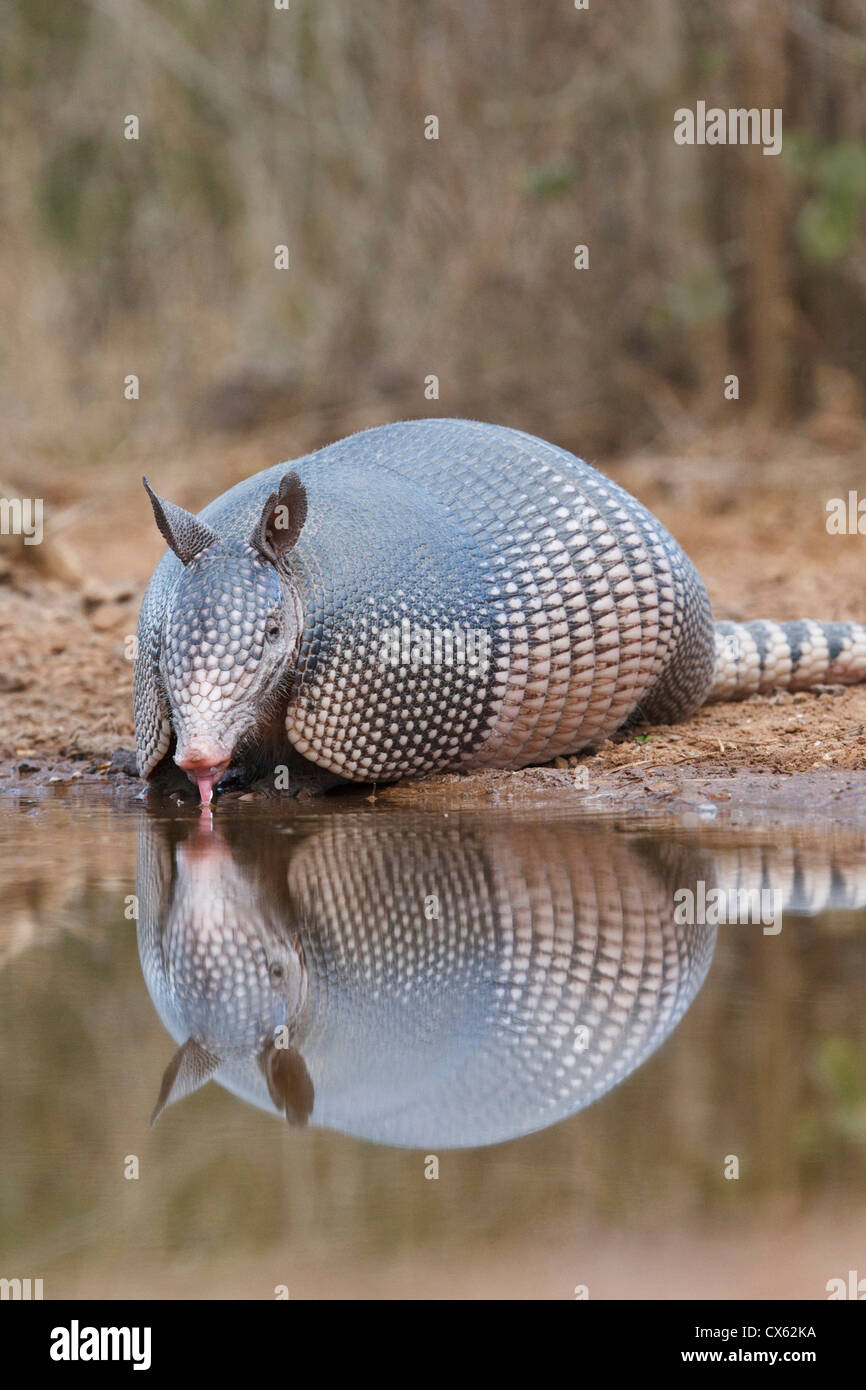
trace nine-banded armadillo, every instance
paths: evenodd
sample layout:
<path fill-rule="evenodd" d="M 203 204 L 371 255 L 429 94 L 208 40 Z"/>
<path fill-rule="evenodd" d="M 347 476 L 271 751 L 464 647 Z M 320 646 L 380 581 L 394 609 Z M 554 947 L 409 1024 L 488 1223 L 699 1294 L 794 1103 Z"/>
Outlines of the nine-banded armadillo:
<path fill-rule="evenodd" d="M 723 953 L 749 935 L 770 964 L 789 913 L 862 908 L 866 900 L 866 854 L 859 844 L 749 842 L 734 844 L 721 832 L 708 844 L 706 826 L 679 841 L 560 817 L 409 813 L 381 808 L 373 815 L 352 812 L 286 821 L 271 814 L 224 815 L 209 826 L 186 815 L 145 814 L 140 821 L 138 942 L 144 974 L 159 1015 L 180 1047 L 165 1073 L 155 1113 L 210 1080 L 295 1124 L 310 1122 L 380 1142 L 435 1148 L 492 1143 L 550 1125 L 593 1102 L 630 1075 L 664 1042 L 695 999 L 710 967 L 718 934 Z M 697 903 L 709 891 L 737 897 L 734 912 L 677 911 L 685 892 Z"/>
<path fill-rule="evenodd" d="M 138 940 L 144 976 L 161 1018 L 180 1046 L 166 1071 L 154 1115 L 213 1078 L 242 1098 L 299 1124 L 311 1122 L 382 1143 L 436 1148 L 489 1144 L 553 1124 L 597 1099 L 641 1065 L 662 1043 L 693 1001 L 711 964 L 716 927 L 674 924 L 673 888 L 690 884 L 690 858 L 662 843 L 629 842 L 612 830 L 535 820 L 516 823 L 385 815 L 341 815 L 288 837 L 280 821 L 227 817 L 206 830 L 190 819 L 144 816 L 140 827 Z"/>
<path fill-rule="evenodd" d="M 437 770 L 526 766 L 593 745 L 634 717 L 658 721 L 684 720 L 705 702 L 777 687 L 804 688 L 826 681 L 852 683 L 866 678 L 866 628 L 853 623 L 714 623 L 702 580 L 677 543 L 645 507 L 589 465 L 554 445 L 512 429 L 464 420 L 427 419 L 367 430 L 296 461 L 264 470 L 225 492 L 196 517 L 150 493 L 158 526 L 170 546 L 151 579 L 141 610 L 134 682 L 138 770 L 147 780 L 172 757 L 196 784 L 205 803 L 223 777 L 246 782 L 293 763 L 352 781 L 387 781 Z"/>

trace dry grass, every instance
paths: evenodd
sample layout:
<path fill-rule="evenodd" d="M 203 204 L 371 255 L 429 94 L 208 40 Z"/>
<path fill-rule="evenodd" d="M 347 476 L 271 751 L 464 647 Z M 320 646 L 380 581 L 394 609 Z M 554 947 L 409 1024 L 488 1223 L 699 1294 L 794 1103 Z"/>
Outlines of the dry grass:
<path fill-rule="evenodd" d="M 0 312 L 7 330 L 0 379 L 4 483 L 30 487 L 42 469 L 106 465 L 149 447 L 169 462 L 196 436 L 305 419 L 320 443 L 346 422 L 441 412 L 492 419 L 526 428 L 593 456 L 655 438 L 681 445 L 694 424 L 749 409 L 798 415 L 844 396 L 846 418 L 863 410 L 854 383 L 865 348 L 866 245 L 863 232 L 864 17 L 857 0 L 836 0 L 830 24 L 817 0 L 799 5 L 643 0 L 589 9 L 410 1 L 294 0 L 288 12 L 250 1 L 94 0 L 72 7 L 13 0 L 0 19 L 6 156 L 0 165 Z M 682 148 L 673 143 L 673 111 L 684 103 L 769 104 L 784 104 L 786 153 L 774 160 L 753 148 Z M 723 402 L 722 376 L 741 374 L 741 404 Z M 140 401 L 123 400 L 127 373 L 141 377 Z M 575 244 L 589 245 L 590 270 L 572 268 Z M 291 269 L 273 269 L 275 245 L 290 246 Z M 123 139 L 124 116 L 140 117 L 140 140 Z M 428 114 L 439 118 L 439 141 L 423 138 Z M 439 401 L 424 398 L 428 375 L 440 377 Z"/>

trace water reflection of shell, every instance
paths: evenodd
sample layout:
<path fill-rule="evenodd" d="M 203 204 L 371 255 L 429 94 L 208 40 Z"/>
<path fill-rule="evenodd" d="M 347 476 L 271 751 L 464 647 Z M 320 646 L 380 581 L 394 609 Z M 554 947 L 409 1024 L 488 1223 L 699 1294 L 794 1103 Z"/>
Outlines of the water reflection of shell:
<path fill-rule="evenodd" d="M 258 915 L 255 949 L 265 958 L 262 942 L 292 941 L 305 965 L 305 1000 L 292 1018 L 293 1040 L 303 1057 L 315 1090 L 313 1122 L 380 1142 L 429 1148 L 488 1144 L 550 1125 L 595 1100 L 639 1066 L 671 1032 L 701 986 L 713 954 L 713 928 L 673 926 L 673 887 L 689 883 L 682 867 L 650 842 L 632 845 L 614 832 L 563 825 L 456 823 L 422 816 L 396 819 L 339 817 L 296 844 L 282 837 L 283 874 L 255 872 L 256 855 L 222 853 L 205 858 L 208 895 L 216 903 L 238 898 L 238 874 L 251 885 L 244 898 L 248 939 L 251 915 Z M 215 1079 L 257 1106 L 274 1107 L 253 1049 L 239 1047 L 239 1032 L 249 1036 L 250 995 L 235 961 L 239 989 L 218 1018 L 209 1010 L 204 1044 L 222 1059 Z M 150 989 L 167 1025 L 179 1041 L 205 1022 L 193 974 L 179 991 L 155 964 L 163 957 L 145 944 L 142 954 Z M 196 935 L 188 909 L 178 916 L 171 907 L 185 898 L 182 863 L 162 919 L 172 918 L 172 938 Z M 205 883 L 199 863 L 196 899 L 200 904 Z"/>

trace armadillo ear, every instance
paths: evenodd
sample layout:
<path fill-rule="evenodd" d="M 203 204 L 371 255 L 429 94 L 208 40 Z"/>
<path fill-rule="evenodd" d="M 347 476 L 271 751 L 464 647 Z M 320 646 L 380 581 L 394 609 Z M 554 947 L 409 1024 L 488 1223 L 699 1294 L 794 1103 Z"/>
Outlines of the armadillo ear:
<path fill-rule="evenodd" d="M 296 472 L 288 472 L 281 480 L 278 491 L 270 495 L 265 503 L 259 520 L 250 538 L 250 544 L 266 559 L 278 566 L 281 560 L 295 546 L 307 516 L 307 496 L 305 488 Z"/>
<path fill-rule="evenodd" d="M 142 481 L 150 498 L 157 526 L 170 548 L 185 565 L 198 554 L 218 539 L 216 533 L 196 516 L 177 505 L 159 498 L 150 487 L 147 478 L 143 477 Z"/>
<path fill-rule="evenodd" d="M 265 1078 L 270 1096 L 278 1110 L 284 1113 L 289 1124 L 298 1127 L 306 1125 L 314 1106 L 314 1088 L 305 1063 L 299 1051 L 292 1047 L 277 1047 L 274 1037 L 269 1037 L 259 1053 L 258 1061 Z"/>
<path fill-rule="evenodd" d="M 218 1058 L 193 1039 L 189 1039 L 175 1054 L 164 1073 L 158 1099 L 149 1123 L 153 1126 L 164 1109 L 173 1102 L 183 1099 L 205 1084 L 220 1064 Z"/>

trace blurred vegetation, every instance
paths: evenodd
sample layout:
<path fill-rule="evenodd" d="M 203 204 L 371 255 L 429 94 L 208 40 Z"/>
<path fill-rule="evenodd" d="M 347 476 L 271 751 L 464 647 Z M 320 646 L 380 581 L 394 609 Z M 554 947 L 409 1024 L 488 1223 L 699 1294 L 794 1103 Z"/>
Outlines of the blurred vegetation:
<path fill-rule="evenodd" d="M 327 438 L 359 410 L 370 420 L 441 412 L 508 421 L 593 454 L 675 434 L 678 421 L 726 419 L 725 374 L 740 375 L 740 406 L 782 426 L 820 406 L 822 371 L 859 377 L 866 347 L 866 17 L 860 0 L 624 0 L 613 9 L 439 0 L 293 0 L 288 11 L 253 0 L 9 0 L 0 17 L 4 158 L 0 167 L 0 308 L 6 328 L 0 360 L 0 419 L 14 455 L 58 443 L 72 453 L 85 439 L 120 448 L 132 440 L 244 429 L 314 411 Z M 680 147 L 673 142 L 673 111 L 696 104 L 783 108 L 783 156 L 766 158 L 758 147 Z M 133 407 L 122 398 L 125 375 L 141 376 L 141 400 Z M 589 246 L 590 269 L 574 270 L 574 245 Z M 290 247 L 290 269 L 274 270 L 274 246 Z M 123 138 L 127 115 L 139 116 L 140 139 Z M 428 114 L 439 118 L 439 140 L 423 138 Z M 423 394 L 430 373 L 440 377 L 439 401 Z"/>

